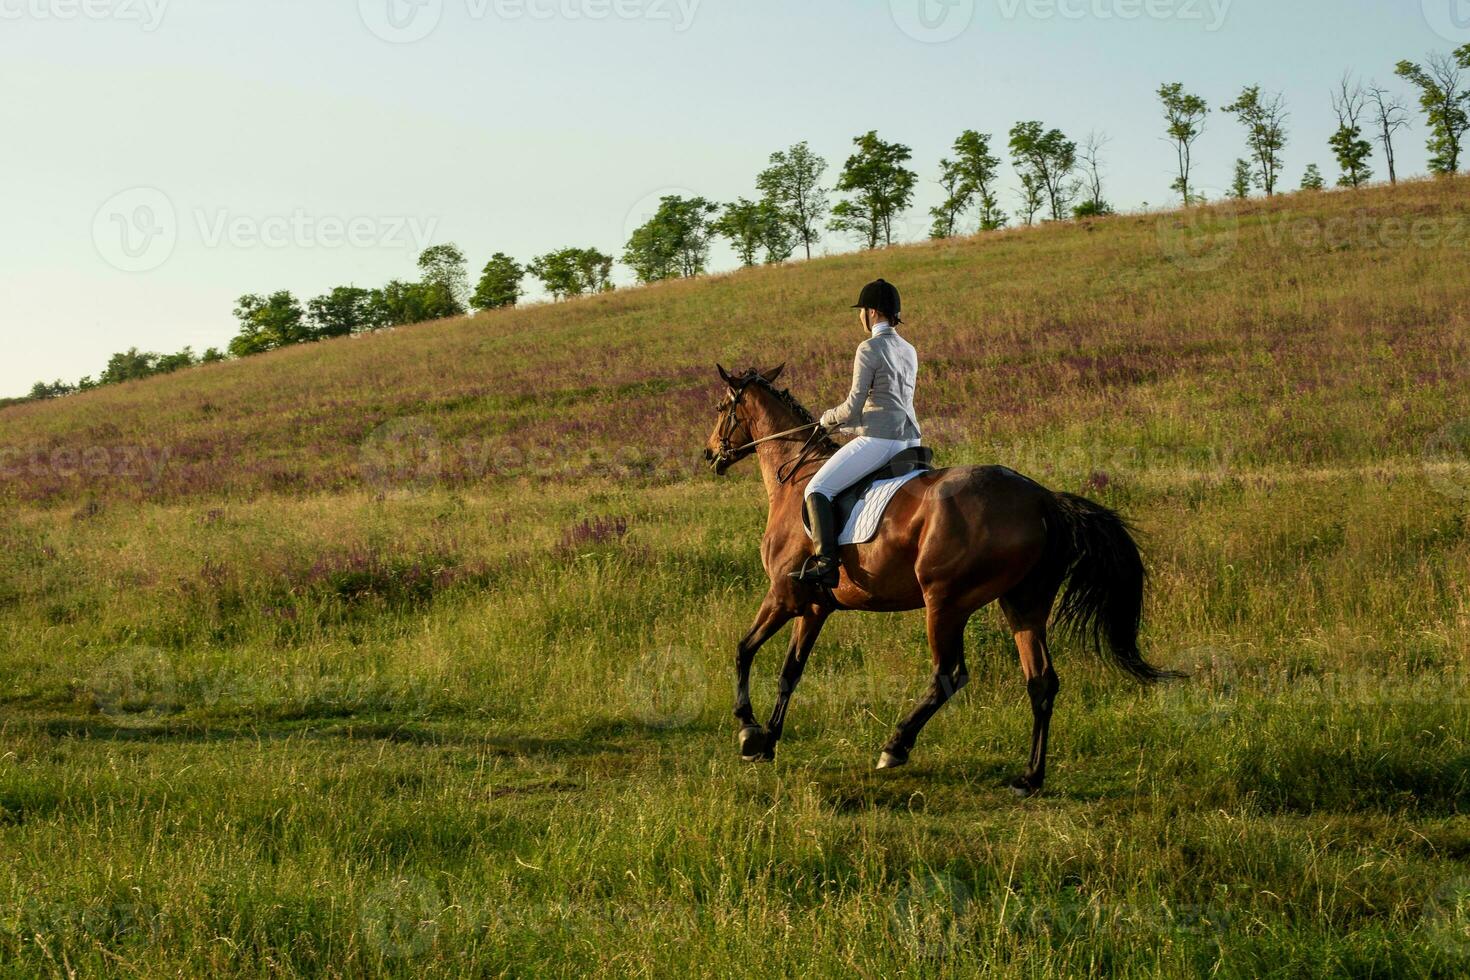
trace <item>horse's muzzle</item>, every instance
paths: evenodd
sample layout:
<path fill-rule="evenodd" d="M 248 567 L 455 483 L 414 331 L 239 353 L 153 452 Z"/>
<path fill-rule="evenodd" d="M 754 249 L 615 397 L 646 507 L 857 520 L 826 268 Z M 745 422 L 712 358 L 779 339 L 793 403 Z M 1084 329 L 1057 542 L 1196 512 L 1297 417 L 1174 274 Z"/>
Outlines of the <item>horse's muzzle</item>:
<path fill-rule="evenodd" d="M 704 457 L 707 464 L 713 471 L 716 476 L 723 476 L 734 461 L 726 455 L 707 449 L 704 452 Z"/>

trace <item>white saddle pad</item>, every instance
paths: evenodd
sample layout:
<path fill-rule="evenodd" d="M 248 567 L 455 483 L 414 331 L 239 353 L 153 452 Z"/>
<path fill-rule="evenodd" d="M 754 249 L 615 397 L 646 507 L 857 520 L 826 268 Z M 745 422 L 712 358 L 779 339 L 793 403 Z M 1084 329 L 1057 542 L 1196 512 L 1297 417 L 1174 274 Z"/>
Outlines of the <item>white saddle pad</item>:
<path fill-rule="evenodd" d="M 876 535 L 884 512 L 899 489 L 911 480 L 925 474 L 926 470 L 917 470 L 903 476 L 873 483 L 859 500 L 845 525 L 839 533 L 838 545 L 861 544 L 871 541 Z"/>

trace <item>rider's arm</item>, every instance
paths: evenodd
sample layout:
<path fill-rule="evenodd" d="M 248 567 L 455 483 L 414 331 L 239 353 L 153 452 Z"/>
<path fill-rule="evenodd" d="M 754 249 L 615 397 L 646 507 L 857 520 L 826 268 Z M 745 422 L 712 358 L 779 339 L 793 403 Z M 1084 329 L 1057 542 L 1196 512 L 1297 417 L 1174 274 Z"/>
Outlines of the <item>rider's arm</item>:
<path fill-rule="evenodd" d="M 856 421 L 860 423 L 862 410 L 868 393 L 872 386 L 877 366 L 877 360 L 870 348 L 869 343 L 865 342 L 858 348 L 854 363 L 852 387 L 845 402 L 825 412 L 820 420 L 823 427 L 829 429 L 843 428 Z"/>

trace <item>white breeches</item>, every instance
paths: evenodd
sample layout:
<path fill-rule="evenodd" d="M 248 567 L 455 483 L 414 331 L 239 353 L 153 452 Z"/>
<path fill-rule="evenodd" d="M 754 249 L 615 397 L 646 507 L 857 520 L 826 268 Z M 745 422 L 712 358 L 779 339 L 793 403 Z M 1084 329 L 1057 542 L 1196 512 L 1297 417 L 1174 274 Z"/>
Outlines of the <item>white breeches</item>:
<path fill-rule="evenodd" d="M 832 499 L 862 478 L 883 466 L 901 451 L 921 445 L 921 440 L 896 440 L 859 436 L 844 445 L 820 469 L 804 490 L 805 497 L 818 492 Z"/>

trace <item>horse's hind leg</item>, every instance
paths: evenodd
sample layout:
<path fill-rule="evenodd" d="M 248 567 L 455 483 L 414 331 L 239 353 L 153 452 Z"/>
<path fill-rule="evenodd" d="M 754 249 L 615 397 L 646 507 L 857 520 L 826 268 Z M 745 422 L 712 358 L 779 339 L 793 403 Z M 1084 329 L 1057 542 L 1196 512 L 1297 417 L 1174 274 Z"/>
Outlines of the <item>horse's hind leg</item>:
<path fill-rule="evenodd" d="M 1040 792 L 1044 784 L 1050 721 L 1060 684 L 1047 643 L 1046 625 L 1050 615 L 1053 596 L 1047 596 L 1044 602 L 1034 601 L 1018 604 L 1009 597 L 1001 600 L 1002 609 L 1014 633 L 1033 713 L 1033 728 L 1030 759 L 1026 771 L 1011 783 L 1011 787 L 1017 794 L 1027 796 Z"/>
<path fill-rule="evenodd" d="M 930 605 L 927 612 L 927 631 L 933 659 L 934 672 L 928 692 L 915 708 L 899 725 L 882 752 L 877 769 L 890 769 L 906 764 L 919 733 L 932 716 L 967 683 L 969 678 L 963 651 L 963 633 L 972 612 L 939 605 Z"/>

